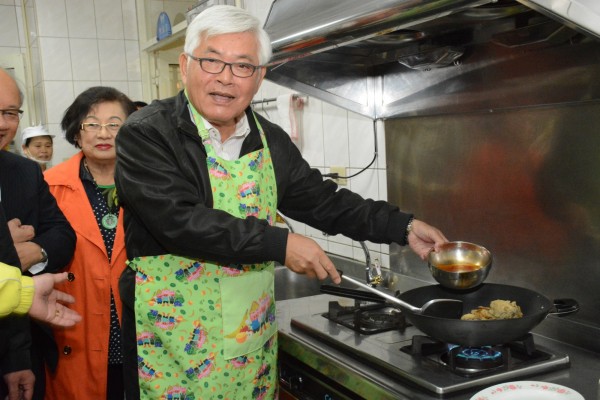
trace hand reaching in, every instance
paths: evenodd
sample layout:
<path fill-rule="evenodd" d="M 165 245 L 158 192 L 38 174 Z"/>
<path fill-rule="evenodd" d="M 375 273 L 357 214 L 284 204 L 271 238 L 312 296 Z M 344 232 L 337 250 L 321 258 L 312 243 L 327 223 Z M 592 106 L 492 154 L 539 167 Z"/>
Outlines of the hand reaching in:
<path fill-rule="evenodd" d="M 39 275 L 33 277 L 34 285 L 34 295 L 32 305 L 28 313 L 31 317 L 56 326 L 68 327 L 73 325 L 82 320 L 81 316 L 75 311 L 61 303 L 74 303 L 75 299 L 70 295 L 54 288 L 55 284 L 63 282 L 68 279 L 68 272 L 53 274 L 48 273 Z"/>

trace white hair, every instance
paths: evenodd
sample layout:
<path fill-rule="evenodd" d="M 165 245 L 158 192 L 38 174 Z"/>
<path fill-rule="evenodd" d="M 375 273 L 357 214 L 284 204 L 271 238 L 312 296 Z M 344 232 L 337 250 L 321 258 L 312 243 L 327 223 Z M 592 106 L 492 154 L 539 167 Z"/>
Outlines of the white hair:
<path fill-rule="evenodd" d="M 260 20 L 245 10 L 234 6 L 224 5 L 214 5 L 199 13 L 192 21 L 187 28 L 184 50 L 186 54 L 193 54 L 194 50 L 200 45 L 201 41 L 209 37 L 224 34 L 250 32 L 255 34 L 258 42 L 259 50 L 258 56 L 260 65 L 264 65 L 270 60 L 272 53 L 271 43 L 268 35 L 261 25 Z"/>

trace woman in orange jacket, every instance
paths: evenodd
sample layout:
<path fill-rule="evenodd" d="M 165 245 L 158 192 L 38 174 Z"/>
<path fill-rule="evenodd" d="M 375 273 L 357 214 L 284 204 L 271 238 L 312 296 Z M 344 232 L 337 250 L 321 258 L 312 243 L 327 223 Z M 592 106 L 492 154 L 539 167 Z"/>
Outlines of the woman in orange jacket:
<path fill-rule="evenodd" d="M 121 303 L 118 287 L 118 279 L 125 267 L 126 257 L 124 242 L 123 216 L 116 200 L 114 181 L 114 171 L 116 158 L 115 139 L 121 125 L 130 113 L 135 112 L 135 105 L 127 96 L 115 89 L 107 87 L 92 87 L 81 93 L 66 111 L 61 124 L 68 141 L 81 151 L 68 160 L 46 171 L 45 177 L 59 206 L 77 234 L 77 242 L 73 259 L 66 270 L 74 273 L 76 280 L 61 289 L 77 298 L 77 303 L 72 307 L 83 316 L 83 321 L 73 328 L 54 330 L 59 352 L 59 359 L 56 372 L 47 376 L 46 399 L 98 399 L 123 400 L 122 356 L 120 328 Z"/>

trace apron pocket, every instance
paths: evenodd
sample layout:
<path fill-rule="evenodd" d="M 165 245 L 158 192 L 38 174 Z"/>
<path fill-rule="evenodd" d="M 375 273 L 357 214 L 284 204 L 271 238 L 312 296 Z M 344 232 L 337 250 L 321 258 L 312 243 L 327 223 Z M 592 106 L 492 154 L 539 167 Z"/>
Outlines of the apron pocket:
<path fill-rule="evenodd" d="M 259 271 L 248 271 L 236 276 L 228 276 L 220 279 L 223 322 L 223 352 L 225 360 L 248 354 L 261 348 L 267 340 L 271 338 L 277 331 L 274 292 L 274 268 L 272 266 Z"/>

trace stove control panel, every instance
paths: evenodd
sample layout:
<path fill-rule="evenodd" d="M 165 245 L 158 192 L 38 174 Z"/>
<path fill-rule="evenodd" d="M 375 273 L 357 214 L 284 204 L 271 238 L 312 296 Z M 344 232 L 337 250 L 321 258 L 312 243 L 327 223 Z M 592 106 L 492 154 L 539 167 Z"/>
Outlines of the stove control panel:
<path fill-rule="evenodd" d="M 307 400 L 340 400 L 361 399 L 362 397 L 350 392 L 345 388 L 309 366 L 285 354 L 280 352 L 279 369 L 280 395 L 280 400 L 294 400 L 298 399 Z"/>

